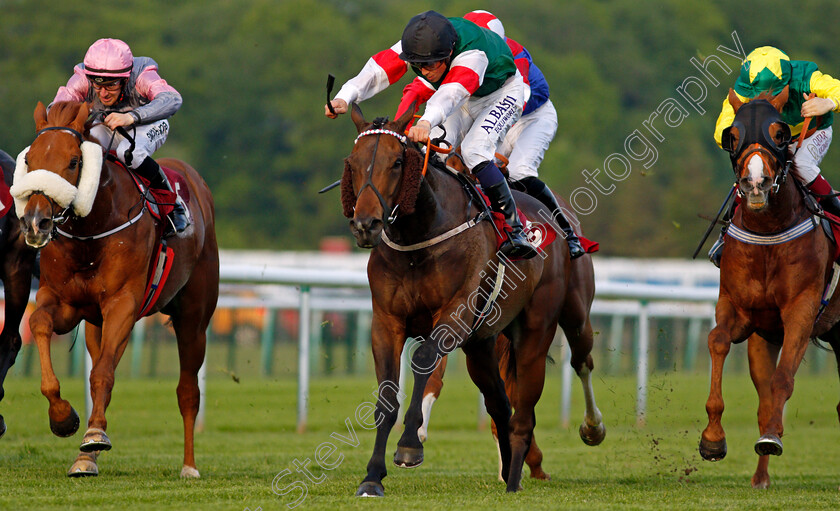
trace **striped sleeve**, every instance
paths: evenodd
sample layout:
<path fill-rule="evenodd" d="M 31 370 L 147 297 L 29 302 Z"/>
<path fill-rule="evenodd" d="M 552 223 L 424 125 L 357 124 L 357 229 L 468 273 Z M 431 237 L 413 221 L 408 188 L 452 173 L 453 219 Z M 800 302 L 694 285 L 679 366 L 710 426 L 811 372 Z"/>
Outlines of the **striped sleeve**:
<path fill-rule="evenodd" d="M 811 91 L 815 93 L 818 97 L 830 99 L 834 102 L 835 106 L 833 111 L 840 113 L 840 81 L 832 77 L 817 70 L 811 75 L 810 82 Z"/>
<path fill-rule="evenodd" d="M 437 90 L 428 101 L 424 114 L 421 119 L 429 122 L 432 127 L 439 125 L 450 115 L 481 86 L 488 63 L 487 55 L 482 50 L 470 50 L 457 55 L 453 60 L 450 68 Z"/>
<path fill-rule="evenodd" d="M 359 74 L 344 84 L 334 99 L 342 99 L 349 104 L 363 101 L 372 97 L 400 79 L 408 69 L 407 63 L 399 58 L 401 51 L 401 42 L 398 42 L 388 49 L 380 52 L 369 59 Z"/>

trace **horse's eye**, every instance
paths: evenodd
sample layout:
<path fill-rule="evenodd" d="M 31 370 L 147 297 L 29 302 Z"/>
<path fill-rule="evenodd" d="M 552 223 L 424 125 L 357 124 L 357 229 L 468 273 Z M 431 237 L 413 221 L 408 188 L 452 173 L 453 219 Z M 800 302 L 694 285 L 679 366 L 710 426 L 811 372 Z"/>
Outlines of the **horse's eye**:
<path fill-rule="evenodd" d="M 74 170 L 77 167 L 80 159 L 75 157 L 70 160 L 69 167 L 70 170 Z"/>
<path fill-rule="evenodd" d="M 28 157 L 29 156 L 25 156 L 24 158 L 24 162 L 27 167 L 29 166 Z"/>
<path fill-rule="evenodd" d="M 398 158 L 394 163 L 393 167 L 396 168 L 401 168 L 403 164 L 403 160 L 400 158 Z"/>

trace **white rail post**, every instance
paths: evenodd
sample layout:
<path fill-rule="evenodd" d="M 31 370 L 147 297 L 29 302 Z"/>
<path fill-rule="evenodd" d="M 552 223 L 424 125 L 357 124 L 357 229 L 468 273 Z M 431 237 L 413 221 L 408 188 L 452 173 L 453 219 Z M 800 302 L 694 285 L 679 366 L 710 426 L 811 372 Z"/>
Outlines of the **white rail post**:
<path fill-rule="evenodd" d="M 648 365 L 649 337 L 649 325 L 648 306 L 646 301 L 642 300 L 638 320 L 637 384 L 637 396 L 636 409 L 637 425 L 644 426 L 646 422 L 647 381 Z"/>
<path fill-rule="evenodd" d="M 298 374 L 297 433 L 303 433 L 306 428 L 308 416 L 309 372 L 310 357 L 309 349 L 311 314 L 311 288 L 307 285 L 301 285 L 299 316 L 299 347 Z"/>

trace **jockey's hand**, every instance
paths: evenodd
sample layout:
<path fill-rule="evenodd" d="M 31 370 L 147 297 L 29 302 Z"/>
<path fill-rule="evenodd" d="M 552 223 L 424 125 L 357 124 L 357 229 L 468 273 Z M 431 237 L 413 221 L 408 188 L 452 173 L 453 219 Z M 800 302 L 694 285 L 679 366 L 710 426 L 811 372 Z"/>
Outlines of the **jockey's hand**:
<path fill-rule="evenodd" d="M 346 113 L 348 110 L 348 106 L 346 101 L 342 99 L 335 99 L 330 102 L 335 112 L 335 115 L 330 111 L 327 105 L 325 105 L 325 115 L 329 118 L 335 119 L 338 115 Z"/>
<path fill-rule="evenodd" d="M 410 128 L 407 135 L 410 140 L 414 142 L 426 142 L 429 138 L 431 127 L 430 122 L 422 120 Z"/>
<path fill-rule="evenodd" d="M 111 112 L 103 121 L 105 125 L 109 128 L 113 130 L 119 127 L 125 127 L 133 125 L 135 122 L 135 118 L 128 113 Z"/>
<path fill-rule="evenodd" d="M 813 117 L 823 115 L 834 109 L 836 107 L 835 103 L 831 99 L 825 98 L 815 97 L 811 99 L 808 99 L 808 95 L 803 93 L 803 97 L 807 100 L 802 104 L 801 111 L 801 115 L 804 117 Z"/>

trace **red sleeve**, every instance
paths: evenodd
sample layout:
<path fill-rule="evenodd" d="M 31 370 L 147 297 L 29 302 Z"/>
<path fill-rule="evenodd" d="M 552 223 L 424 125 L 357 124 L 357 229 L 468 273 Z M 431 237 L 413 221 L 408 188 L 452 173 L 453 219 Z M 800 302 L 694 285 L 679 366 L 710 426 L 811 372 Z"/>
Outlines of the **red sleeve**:
<path fill-rule="evenodd" d="M 412 103 L 416 101 L 414 108 L 415 115 L 419 110 L 420 105 L 424 103 L 433 95 L 435 91 L 424 83 L 418 76 L 403 89 L 403 95 L 394 119 L 398 118 L 408 110 Z M 408 129 L 413 124 L 413 120 L 407 125 Z"/>
<path fill-rule="evenodd" d="M 389 48 L 374 55 L 372 58 L 376 64 L 380 66 L 386 73 L 388 77 L 389 84 L 393 84 L 397 81 L 404 75 L 408 68 L 408 66 L 406 62 L 399 58 L 398 54 L 391 48 Z"/>
<path fill-rule="evenodd" d="M 526 85 L 530 85 L 528 77 L 530 70 L 530 62 L 527 57 L 527 53 L 524 52 L 524 47 L 514 40 L 510 38 L 506 38 L 506 41 L 514 57 L 514 61 L 517 68 L 519 70 Z"/>

